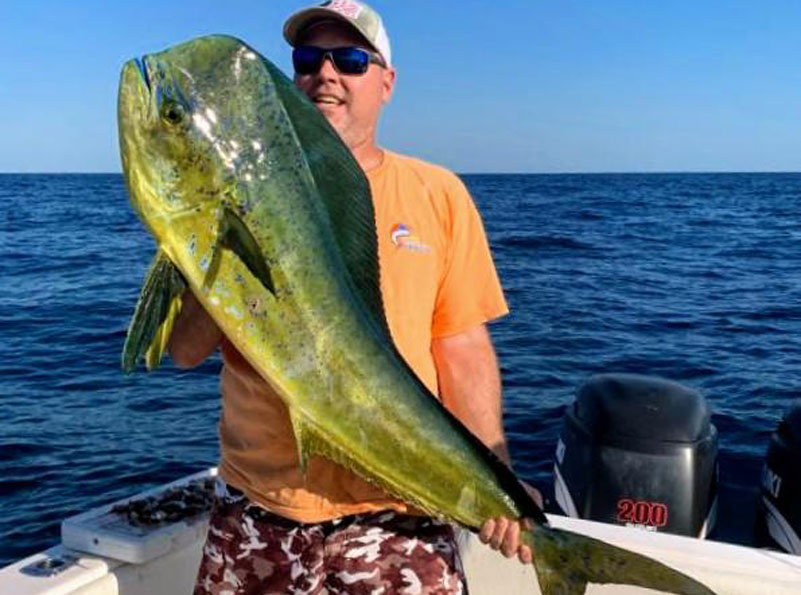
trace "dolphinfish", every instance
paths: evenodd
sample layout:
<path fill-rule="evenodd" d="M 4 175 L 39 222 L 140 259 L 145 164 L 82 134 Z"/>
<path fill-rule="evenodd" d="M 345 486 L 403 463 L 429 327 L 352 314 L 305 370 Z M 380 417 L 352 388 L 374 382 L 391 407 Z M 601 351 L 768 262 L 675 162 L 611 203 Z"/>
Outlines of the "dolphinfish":
<path fill-rule="evenodd" d="M 544 595 L 581 594 L 587 583 L 627 583 L 689 595 L 713 593 L 692 579 L 649 558 L 579 535 L 553 528 L 508 467 L 451 415 L 415 376 L 393 345 L 383 312 L 372 201 L 365 175 L 327 121 L 276 67 L 243 42 L 226 36 L 207 36 L 128 62 L 123 68 L 119 93 L 119 130 L 123 168 L 132 205 L 157 242 L 157 252 L 131 323 L 123 357 L 123 369 L 131 371 L 143 355 L 150 369 L 159 364 L 185 289 L 190 289 L 227 337 L 287 403 L 303 465 L 314 454 L 337 462 L 429 514 L 476 529 L 487 519 L 500 516 L 533 519 L 533 528 L 521 536 L 533 549 L 539 585 Z"/>

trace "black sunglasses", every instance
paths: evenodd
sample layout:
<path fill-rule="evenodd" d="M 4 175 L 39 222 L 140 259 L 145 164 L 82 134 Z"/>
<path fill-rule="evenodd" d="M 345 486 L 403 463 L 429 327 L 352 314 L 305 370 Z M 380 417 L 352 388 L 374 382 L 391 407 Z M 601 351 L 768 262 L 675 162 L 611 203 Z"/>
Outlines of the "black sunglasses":
<path fill-rule="evenodd" d="M 357 47 L 345 47 L 326 49 L 313 46 L 298 46 L 293 49 L 292 57 L 295 73 L 302 75 L 316 74 L 320 69 L 325 58 L 329 55 L 338 73 L 351 75 L 360 75 L 366 73 L 371 62 L 386 68 L 385 62 L 379 54 Z"/>

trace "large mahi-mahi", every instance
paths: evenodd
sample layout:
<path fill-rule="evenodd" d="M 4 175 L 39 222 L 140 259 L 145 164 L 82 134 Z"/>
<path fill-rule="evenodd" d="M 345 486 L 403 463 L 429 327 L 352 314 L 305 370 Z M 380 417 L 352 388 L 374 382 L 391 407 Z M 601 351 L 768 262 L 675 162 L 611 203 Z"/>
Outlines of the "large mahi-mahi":
<path fill-rule="evenodd" d="M 533 529 L 522 533 L 522 540 L 533 548 L 539 584 L 544 595 L 578 595 L 588 583 L 626 583 L 690 595 L 708 595 L 713 592 L 688 577 L 653 560 L 587 537 L 549 527 L 544 515 L 510 471 L 430 394 L 398 354 L 388 332 L 381 300 L 373 208 L 366 178 L 338 136 L 317 110 L 277 68 L 237 38 L 209 35 L 127 63 L 123 68 L 119 94 L 119 129 L 123 167 L 132 204 L 157 241 L 158 249 L 130 327 L 122 362 L 128 372 L 144 354 L 150 369 L 158 364 L 181 304 L 181 294 L 188 287 L 234 345 L 282 397 L 289 409 L 303 465 L 312 454 L 331 458 L 425 512 L 476 529 L 487 519 L 501 516 L 533 519 Z"/>

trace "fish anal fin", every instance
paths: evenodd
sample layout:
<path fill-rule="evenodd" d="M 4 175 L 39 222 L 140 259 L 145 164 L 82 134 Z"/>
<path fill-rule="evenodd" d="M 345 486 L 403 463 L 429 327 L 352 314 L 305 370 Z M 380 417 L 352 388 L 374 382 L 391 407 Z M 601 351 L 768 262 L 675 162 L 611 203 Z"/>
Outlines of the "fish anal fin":
<path fill-rule="evenodd" d="M 156 254 L 147 275 L 128 329 L 122 357 L 122 368 L 127 373 L 133 372 L 141 356 L 147 355 L 147 368 L 151 369 L 157 366 L 169 340 L 175 318 L 180 311 L 182 295 L 187 286 L 182 274 L 163 251 L 159 250 Z"/>
<path fill-rule="evenodd" d="M 340 450 L 325 440 L 315 432 L 314 427 L 303 419 L 302 415 L 290 410 L 290 418 L 297 445 L 300 468 L 305 477 L 309 461 L 314 456 L 319 456 L 355 471 L 357 466 Z"/>
<path fill-rule="evenodd" d="M 413 495 L 397 489 L 392 484 L 376 479 L 380 476 L 370 471 L 364 466 L 346 454 L 344 450 L 324 438 L 311 424 L 304 421 L 300 415 L 290 410 L 290 416 L 297 443 L 301 470 L 305 476 L 309 461 L 315 455 L 337 464 L 351 471 L 367 482 L 385 491 L 387 495 L 403 501 L 415 507 L 418 511 L 431 517 L 442 518 L 441 512 L 428 506 L 423 498 L 418 498 Z"/>
<path fill-rule="evenodd" d="M 299 458 L 299 464 L 301 471 L 305 477 L 307 469 L 308 460 L 311 455 L 310 451 L 313 439 L 311 433 L 307 428 L 300 415 L 290 410 L 290 417 L 297 445 Z"/>

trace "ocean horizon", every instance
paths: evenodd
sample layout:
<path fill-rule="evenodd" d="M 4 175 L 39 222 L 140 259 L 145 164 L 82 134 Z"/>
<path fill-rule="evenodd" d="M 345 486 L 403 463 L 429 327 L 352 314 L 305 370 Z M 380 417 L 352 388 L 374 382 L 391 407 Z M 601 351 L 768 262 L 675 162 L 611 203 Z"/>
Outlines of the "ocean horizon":
<path fill-rule="evenodd" d="M 647 170 L 625 171 L 548 171 L 544 172 L 490 171 L 483 172 L 479 171 L 470 172 L 456 171 L 458 176 L 481 175 L 528 175 L 532 176 L 573 175 L 684 175 L 704 174 L 715 175 L 746 174 L 753 175 L 770 174 L 792 174 L 801 173 L 801 169 L 797 170 L 740 170 L 736 171 L 724 170 Z M 123 176 L 122 171 L 105 172 L 97 171 L 0 171 L 0 175 L 118 175 Z"/>
<path fill-rule="evenodd" d="M 542 489 L 553 505 L 550 474 L 563 414 L 583 382 L 598 372 L 622 372 L 661 376 L 695 389 L 708 399 L 720 437 L 720 480 L 732 493 L 754 495 L 771 433 L 788 407 L 801 393 L 801 174 L 795 172 L 584 172 L 520 174 L 461 174 L 481 213 L 512 314 L 491 324 L 504 382 L 505 422 L 515 467 L 520 476 Z M 219 357 L 213 357 L 194 370 L 179 371 L 167 360 L 160 371 L 123 376 L 119 364 L 124 335 L 155 245 L 129 205 L 121 172 L 60 174 L 0 173 L 0 394 L 4 415 L 0 420 L 0 503 L 6 513 L 0 520 L 0 566 L 57 543 L 62 519 L 216 464 Z M 752 505 L 750 496 L 734 496 L 719 514 L 720 539 L 735 540 L 736 510 Z"/>

